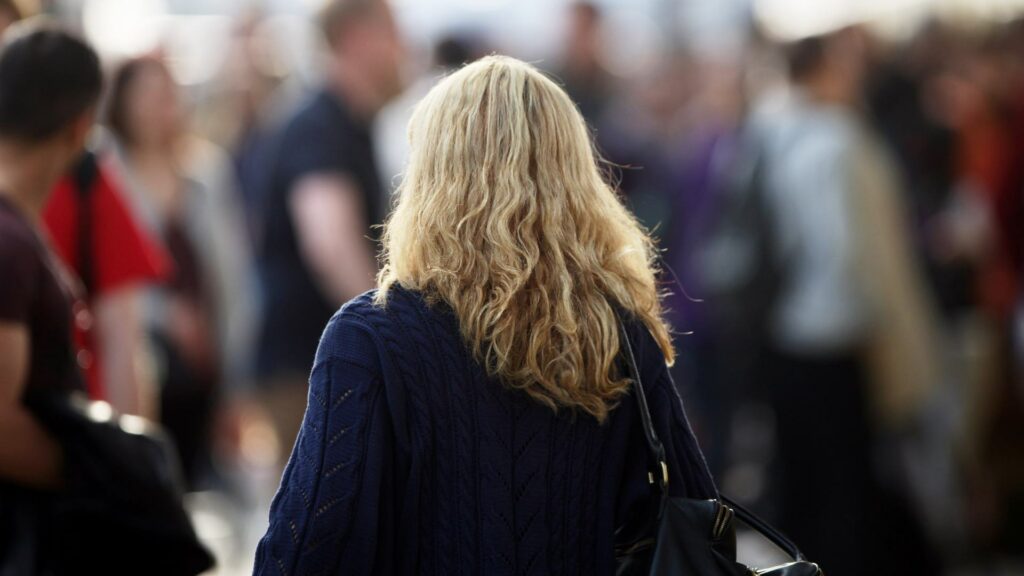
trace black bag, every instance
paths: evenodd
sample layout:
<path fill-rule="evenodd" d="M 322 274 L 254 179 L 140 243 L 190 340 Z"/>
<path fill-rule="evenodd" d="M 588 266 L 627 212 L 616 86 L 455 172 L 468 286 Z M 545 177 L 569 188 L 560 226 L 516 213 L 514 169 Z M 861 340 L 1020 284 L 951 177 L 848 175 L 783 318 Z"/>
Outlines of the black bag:
<path fill-rule="evenodd" d="M 38 391 L 26 393 L 25 405 L 63 448 L 65 487 L 47 499 L 38 511 L 46 527 L 40 541 L 46 552 L 43 574 L 76 574 L 193 576 L 213 567 L 213 558 L 198 540 L 182 502 L 181 478 L 174 452 L 165 436 L 157 426 L 141 418 L 115 415 L 107 403 L 89 401 L 84 395 Z"/>
<path fill-rule="evenodd" d="M 657 507 L 647 513 L 647 518 L 637 524 L 620 527 L 616 532 L 617 576 L 823 576 L 817 565 L 806 560 L 795 545 L 782 534 L 741 506 L 723 496 L 717 500 L 703 500 L 668 496 L 668 471 L 664 449 L 654 429 L 630 342 L 624 326 L 620 323 L 620 337 L 624 358 L 628 367 L 650 457 L 657 465 L 649 474 L 649 479 L 657 491 Z M 734 515 L 776 545 L 795 560 L 790 563 L 765 569 L 751 569 L 737 562 Z"/>

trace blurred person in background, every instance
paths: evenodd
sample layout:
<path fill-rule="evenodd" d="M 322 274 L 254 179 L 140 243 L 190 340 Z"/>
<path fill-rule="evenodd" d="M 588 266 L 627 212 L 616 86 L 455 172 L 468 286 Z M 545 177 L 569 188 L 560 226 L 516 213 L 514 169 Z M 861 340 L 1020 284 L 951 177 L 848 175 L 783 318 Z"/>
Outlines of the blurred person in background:
<path fill-rule="evenodd" d="M 374 123 L 374 132 L 378 161 L 384 181 L 384 202 L 390 202 L 392 193 L 397 186 L 400 174 L 408 159 L 409 149 L 407 126 L 414 106 L 429 90 L 439 77 L 481 57 L 488 52 L 482 39 L 470 33 L 451 33 L 443 36 L 435 43 L 431 52 L 431 60 L 417 81 L 412 82 L 404 92 L 385 106 L 376 117 Z"/>
<path fill-rule="evenodd" d="M 1018 456 L 1024 436 L 1024 396 L 1019 389 L 1020 374 L 1013 358 L 1013 319 L 1021 293 L 1022 253 L 1024 222 L 1024 155 L 1020 149 L 1022 121 L 1020 55 L 1012 51 L 1005 30 L 986 37 L 963 42 L 957 58 L 953 61 L 946 95 L 957 138 L 955 169 L 959 204 L 971 208 L 972 219 L 950 219 L 952 226 L 938 227 L 936 239 L 951 258 L 967 260 L 977 272 L 971 289 L 977 303 L 967 333 L 976 359 L 968 373 L 970 388 L 969 396 L 967 469 L 969 497 L 968 518 L 980 550 L 1019 551 L 1024 541 L 1024 468 Z"/>
<path fill-rule="evenodd" d="M 596 3 L 587 1 L 574 1 L 568 7 L 568 25 L 565 48 L 556 75 L 563 83 L 567 92 L 579 108 L 585 119 L 592 126 L 597 125 L 601 119 L 611 98 L 614 85 L 612 77 L 602 62 L 602 10 Z"/>
<path fill-rule="evenodd" d="M 24 406 L 24 397 L 34 391 L 70 391 L 82 388 L 72 337 L 72 303 L 78 291 L 73 279 L 50 248 L 41 221 L 42 210 L 55 185 L 79 157 L 91 128 L 102 82 L 98 56 L 82 40 L 48 24 L 24 23 L 6 32 L 0 58 L 0 279 L 0 484 L 4 485 L 0 535 L 0 572 L 31 575 L 37 572 L 36 561 L 45 561 L 47 553 L 31 541 L 32 527 L 21 523 L 11 507 L 46 498 L 45 491 L 62 488 L 62 451 Z M 23 557 L 39 553 L 39 558 Z"/>
<path fill-rule="evenodd" d="M 955 35 L 939 22 L 929 22 L 906 45 L 900 44 L 891 48 L 891 53 L 878 53 L 869 80 L 866 103 L 875 127 L 891 146 L 903 175 L 908 206 L 915 226 L 915 245 L 921 254 L 933 292 L 944 316 L 952 320 L 972 307 L 975 300 L 972 289 L 974 274 L 969 258 L 954 256 L 953 251 L 965 254 L 970 250 L 953 249 L 952 244 L 964 244 L 956 239 L 961 236 L 938 231 L 948 229 L 954 218 L 952 212 L 963 206 L 956 198 L 956 134 L 943 87 L 948 85 L 950 64 L 955 58 Z"/>
<path fill-rule="evenodd" d="M 666 299 L 667 316 L 673 328 L 681 358 L 672 368 L 673 376 L 687 400 L 696 407 L 693 414 L 694 427 L 715 477 L 723 477 L 729 461 L 733 409 L 742 395 L 753 391 L 750 385 L 741 388 L 737 383 L 749 384 L 749 373 L 738 379 L 729 375 L 743 360 L 733 349 L 725 350 L 723 338 L 703 298 L 707 297 L 699 253 L 721 209 L 725 174 L 731 168 L 745 106 L 739 61 L 726 57 L 720 59 L 706 56 L 689 60 L 684 72 L 699 79 L 680 112 L 677 130 L 682 136 L 670 144 L 667 162 L 670 167 L 664 187 L 669 204 L 668 228 L 663 232 L 669 294 Z"/>
<path fill-rule="evenodd" d="M 671 190 L 676 186 L 680 166 L 679 151 L 690 130 L 687 112 L 700 90 L 699 67 L 694 55 L 689 51 L 680 47 L 666 53 L 653 62 L 632 68 L 630 82 L 622 82 L 606 105 L 604 114 L 593 127 L 599 147 L 616 177 L 620 190 L 627 198 L 629 207 L 661 243 L 670 232 L 672 212 Z"/>
<path fill-rule="evenodd" d="M 932 292 L 940 306 L 943 345 L 943 387 L 933 395 L 927 427 L 928 445 L 916 445 L 913 457 L 919 460 L 920 494 L 933 533 L 947 545 L 942 549 L 949 558 L 962 559 L 969 543 L 980 549 L 1013 549 L 1014 500 L 1024 493 L 1023 468 L 1015 463 L 1024 432 L 1024 401 L 1012 382 L 1021 375 L 1011 359 L 1013 301 L 1019 293 L 1024 201 L 1024 158 L 1021 145 L 1024 105 L 1020 51 L 1013 49 L 1012 25 L 992 26 L 981 34 L 969 34 L 940 22 L 930 22 L 906 45 L 898 44 L 880 55 L 873 76 L 870 104 L 878 129 L 892 145 L 906 179 L 918 250 L 927 270 Z M 1024 537 L 1018 528 L 1017 547 Z"/>
<path fill-rule="evenodd" d="M 861 29 L 852 28 L 797 41 L 786 48 L 791 84 L 786 94 L 767 96 L 756 106 L 748 125 L 762 164 L 760 179 L 778 287 L 767 316 L 769 394 L 775 411 L 781 494 L 781 527 L 835 576 L 934 571 L 935 555 L 927 549 L 898 482 L 882 481 L 873 451 L 887 440 L 878 431 L 912 420 L 937 370 L 931 344 L 930 309 L 911 256 L 898 183 L 883 146 L 874 138 L 857 112 L 866 65 L 865 38 Z"/>
<path fill-rule="evenodd" d="M 89 309 L 80 312 L 90 319 L 82 322 L 85 330 L 76 325 L 75 338 L 79 350 L 78 361 L 85 373 L 87 390 L 92 398 L 108 401 L 119 412 L 157 419 L 156 389 L 148 367 L 139 302 L 144 285 L 163 279 L 168 264 L 160 246 L 140 230 L 112 176 L 109 163 L 101 163 L 94 152 L 86 151 L 54 189 L 43 211 L 43 222 L 54 249 L 64 263 L 81 279 L 84 290 L 83 303 Z M 23 17 L 16 3 L 0 1 L 0 31 Z"/>
<path fill-rule="evenodd" d="M 624 519 L 650 502 L 649 461 L 633 386 L 643 386 L 651 411 L 651 423 L 665 445 L 669 495 L 705 499 L 717 495 L 667 367 L 675 355 L 661 309 L 652 241 L 602 177 L 585 122 L 564 91 L 533 67 L 509 57 L 489 56 L 443 79 L 419 104 L 410 123 L 411 155 L 395 208 L 384 232 L 385 260 L 379 287 L 346 303 L 327 325 L 313 364 L 307 414 L 271 511 L 269 528 L 257 551 L 255 574 L 579 574 L 609 576 L 616 571 L 615 532 Z M 627 346 L 635 352 L 640 381 L 623 378 L 619 355 Z"/>
<path fill-rule="evenodd" d="M 166 246 L 174 268 L 166 283 L 147 290 L 144 312 L 161 391 L 161 419 L 176 439 L 188 479 L 194 487 L 210 473 L 210 448 L 212 423 L 224 383 L 235 385 L 245 382 L 254 303 L 252 291 L 247 285 L 249 254 L 243 214 L 234 191 L 230 162 L 211 145 L 188 134 L 186 120 L 177 85 L 163 61 L 156 57 L 141 57 L 125 62 L 112 77 L 107 123 L 115 139 L 120 180 L 125 184 L 134 212 L 146 229 Z"/>
<path fill-rule="evenodd" d="M 61 259 L 82 281 L 91 320 L 89 330 L 76 330 L 80 362 L 86 374 L 87 387 L 92 398 L 106 400 L 121 413 L 139 415 L 158 421 L 159 394 L 149 360 L 143 313 L 143 298 L 147 288 L 164 280 L 171 270 L 168 257 L 159 242 L 142 229 L 119 187 L 109 159 L 103 160 L 89 150 L 75 164 L 70 173 L 59 182 L 44 209 L 43 222 Z"/>
<path fill-rule="evenodd" d="M 666 54 L 656 65 L 632 70 L 633 82 L 628 85 L 608 69 L 605 62 L 609 48 L 605 9 L 598 3 L 584 0 L 569 2 L 565 10 L 566 18 L 565 40 L 551 70 L 577 105 L 589 127 L 593 130 L 597 147 L 612 169 L 620 192 L 627 197 L 630 207 L 646 227 L 658 235 L 664 231 L 663 224 L 668 210 L 664 191 L 667 187 L 665 164 L 666 138 L 677 134 L 675 114 L 691 92 L 687 76 L 679 72 L 688 69 L 688 55 L 681 53 Z"/>
<path fill-rule="evenodd" d="M 281 44 L 265 12 L 251 5 L 237 16 L 232 27 L 229 47 L 223 65 L 194 111 L 192 122 L 196 130 L 230 152 L 241 201 L 245 209 L 251 244 L 258 237 L 261 182 L 265 172 L 262 163 L 266 156 L 265 148 L 271 143 L 274 129 L 290 111 L 299 90 L 284 56 Z"/>
<path fill-rule="evenodd" d="M 258 347 L 257 373 L 268 408 L 284 446 L 292 445 L 305 409 L 310 352 L 315 350 L 324 326 L 340 304 L 372 287 L 377 269 L 372 238 L 385 213 L 382 184 L 374 154 L 371 124 L 377 112 L 403 89 L 400 72 L 403 51 L 390 7 L 385 0 L 335 0 L 327 3 L 320 13 L 318 22 L 329 51 L 323 71 L 322 84 L 285 124 L 267 151 L 258 253 L 258 267 L 263 296 L 262 326 Z"/>

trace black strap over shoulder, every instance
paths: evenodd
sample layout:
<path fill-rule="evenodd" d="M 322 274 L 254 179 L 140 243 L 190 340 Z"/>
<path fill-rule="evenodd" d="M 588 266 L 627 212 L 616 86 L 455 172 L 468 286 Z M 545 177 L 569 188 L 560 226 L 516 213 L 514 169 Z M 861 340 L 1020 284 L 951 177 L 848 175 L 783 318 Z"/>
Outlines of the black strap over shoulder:
<path fill-rule="evenodd" d="M 658 468 L 649 472 L 649 477 L 652 483 L 657 485 L 662 494 L 667 495 L 668 481 L 668 471 L 664 446 L 660 440 L 654 428 L 649 408 L 629 336 L 624 324 L 620 319 L 619 324 L 620 349 L 625 359 L 633 385 L 634 392 L 643 430 L 652 461 L 658 463 Z"/>
<path fill-rule="evenodd" d="M 653 462 L 658 464 L 659 470 L 649 471 L 650 482 L 657 486 L 664 498 L 668 498 L 668 471 L 664 447 L 654 427 L 630 340 L 624 324 L 620 318 L 619 324 L 620 340 L 620 348 L 627 365 L 633 385 L 633 389 L 647 445 Z M 735 511 L 737 518 L 762 535 L 797 561 L 806 561 L 805 557 L 794 543 L 769 524 L 730 498 L 720 494 L 720 501 Z"/>
<path fill-rule="evenodd" d="M 73 173 L 73 179 L 77 213 L 76 262 L 79 276 L 84 286 L 88 296 L 92 296 L 95 286 L 94 263 L 93 220 L 93 204 L 92 199 L 94 186 L 98 176 L 99 168 L 95 152 L 85 151 L 74 166 Z"/>

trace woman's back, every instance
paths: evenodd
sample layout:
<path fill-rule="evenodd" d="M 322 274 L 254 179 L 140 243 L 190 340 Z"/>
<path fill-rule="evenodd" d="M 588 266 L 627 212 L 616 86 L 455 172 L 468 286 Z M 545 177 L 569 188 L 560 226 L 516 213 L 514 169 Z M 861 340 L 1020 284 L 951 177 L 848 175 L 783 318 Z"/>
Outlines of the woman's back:
<path fill-rule="evenodd" d="M 613 533 L 629 512 L 640 509 L 648 494 L 646 450 L 632 397 L 625 397 L 602 425 L 592 416 L 550 409 L 488 377 L 461 339 L 456 318 L 444 304 L 428 305 L 419 293 L 393 286 L 385 307 L 373 305 L 373 291 L 351 302 L 335 316 L 322 339 L 313 370 L 306 420 L 271 512 L 271 526 L 257 553 L 257 574 L 614 574 Z M 655 341 L 638 322 L 628 326 L 657 430 L 666 441 L 673 494 L 712 498 L 714 490 Z"/>
<path fill-rule="evenodd" d="M 625 317 L 657 432 L 664 441 L 672 494 L 711 498 L 715 492 L 665 366 L 675 356 L 660 305 L 653 243 L 602 177 L 585 122 L 562 88 L 531 66 L 507 57 L 490 56 L 468 65 L 440 81 L 418 105 L 410 122 L 410 159 L 383 234 L 379 289 L 351 301 L 334 317 L 321 340 L 311 378 L 306 418 L 271 512 L 271 526 L 258 552 L 257 574 L 614 574 L 614 533 L 633 516 L 649 513 L 648 452 L 621 360 L 620 319 Z"/>

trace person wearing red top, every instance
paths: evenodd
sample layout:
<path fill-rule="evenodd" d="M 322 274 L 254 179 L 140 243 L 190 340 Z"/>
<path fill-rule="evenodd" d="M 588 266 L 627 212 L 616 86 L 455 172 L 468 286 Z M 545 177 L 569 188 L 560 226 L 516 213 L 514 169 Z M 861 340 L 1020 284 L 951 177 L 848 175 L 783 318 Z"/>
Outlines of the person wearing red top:
<path fill-rule="evenodd" d="M 162 246 L 138 225 L 108 167 L 90 154 L 85 154 L 74 169 L 57 184 L 43 210 L 42 219 L 55 250 L 63 262 L 84 280 L 87 302 L 92 318 L 91 327 L 77 326 L 76 338 L 80 347 L 79 362 L 85 373 L 88 391 L 92 397 L 108 401 L 120 412 L 154 417 L 157 405 L 155 385 L 140 359 L 145 341 L 140 302 L 145 285 L 166 280 L 170 269 L 170 262 Z M 88 161 L 92 176 L 87 183 L 79 176 Z"/>

